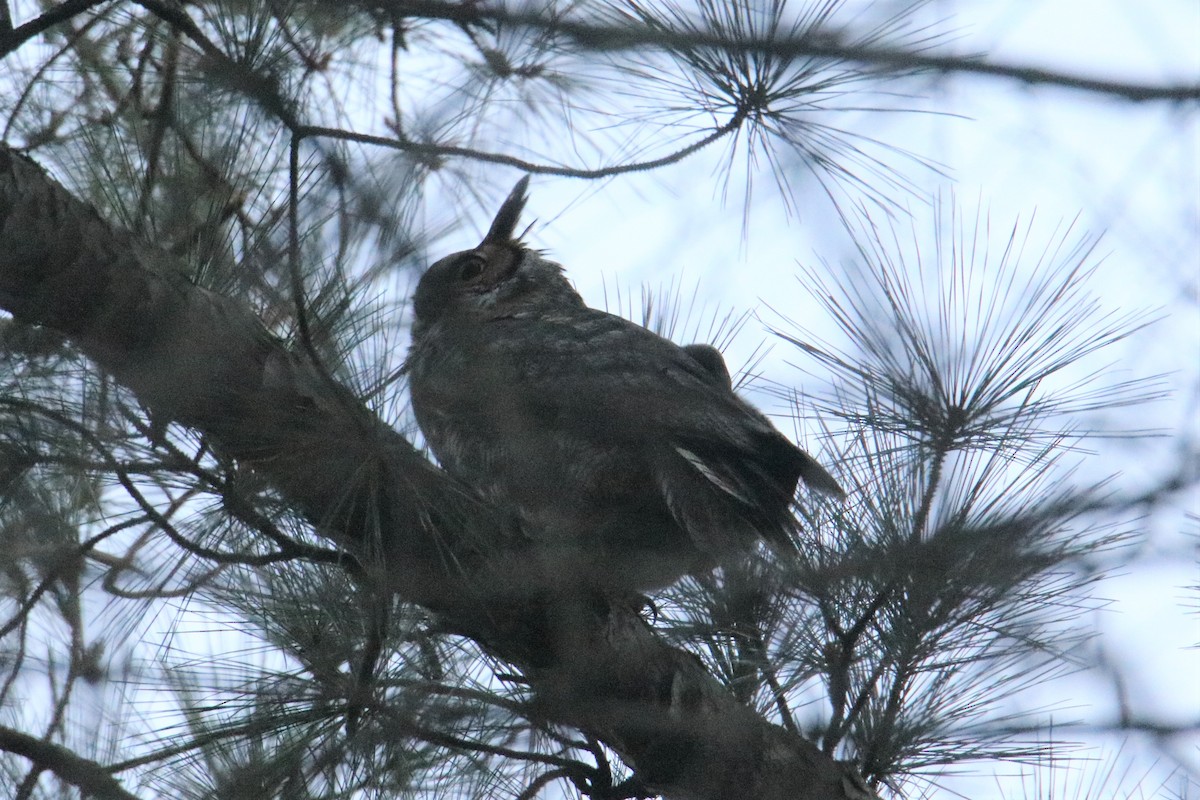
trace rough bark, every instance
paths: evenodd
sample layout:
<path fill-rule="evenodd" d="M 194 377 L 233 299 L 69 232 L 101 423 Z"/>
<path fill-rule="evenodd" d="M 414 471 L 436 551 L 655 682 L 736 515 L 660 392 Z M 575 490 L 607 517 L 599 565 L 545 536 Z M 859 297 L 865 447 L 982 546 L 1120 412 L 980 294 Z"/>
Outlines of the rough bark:
<path fill-rule="evenodd" d="M 823 800 L 866 796 L 856 778 L 809 742 L 761 719 L 726 692 L 690 654 L 665 644 L 634 609 L 600 599 L 563 595 L 560 581 L 537 574 L 548 569 L 502 511 L 478 503 L 347 391 L 270 335 L 246 305 L 191 284 L 171 257 L 110 226 L 31 161 L 0 146 L 0 306 L 21 322 L 57 329 L 131 390 L 154 414 L 198 429 L 226 454 L 253 468 L 331 540 L 381 567 L 391 591 L 434 612 L 514 667 L 529 681 L 545 719 L 578 727 L 622 753 L 645 784 L 669 798 L 778 798 Z M 559 587 L 554 593 L 537 591 L 538 585 Z"/>

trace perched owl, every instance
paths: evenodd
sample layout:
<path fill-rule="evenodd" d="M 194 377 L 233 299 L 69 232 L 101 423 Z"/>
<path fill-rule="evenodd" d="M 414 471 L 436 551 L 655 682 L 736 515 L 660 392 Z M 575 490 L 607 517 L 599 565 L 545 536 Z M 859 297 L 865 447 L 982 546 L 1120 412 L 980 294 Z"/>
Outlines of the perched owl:
<path fill-rule="evenodd" d="M 563 580 L 590 579 L 603 587 L 642 591 L 665 586 L 683 575 L 710 569 L 761 539 L 789 548 L 795 520 L 790 508 L 800 478 L 812 489 L 839 496 L 843 491 L 826 470 L 777 431 L 764 416 L 735 394 L 720 352 L 706 344 L 681 347 L 628 320 L 586 306 L 558 266 L 513 237 L 529 183 L 525 177 L 506 199 L 479 247 L 439 259 L 423 274 L 414 296 L 412 342 L 407 361 L 414 412 L 427 441 L 444 468 L 499 505 L 515 509 L 523 527 L 571 571 Z"/>

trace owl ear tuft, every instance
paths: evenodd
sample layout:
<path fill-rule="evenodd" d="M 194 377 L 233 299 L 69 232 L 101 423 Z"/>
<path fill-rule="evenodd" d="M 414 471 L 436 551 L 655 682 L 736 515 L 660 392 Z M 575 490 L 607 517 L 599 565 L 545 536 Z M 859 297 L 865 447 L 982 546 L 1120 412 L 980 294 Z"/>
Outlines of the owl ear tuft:
<path fill-rule="evenodd" d="M 514 233 L 521 213 L 528 199 L 527 192 L 530 176 L 525 174 L 515 185 L 499 209 L 481 245 L 510 243 L 514 241 Z"/>

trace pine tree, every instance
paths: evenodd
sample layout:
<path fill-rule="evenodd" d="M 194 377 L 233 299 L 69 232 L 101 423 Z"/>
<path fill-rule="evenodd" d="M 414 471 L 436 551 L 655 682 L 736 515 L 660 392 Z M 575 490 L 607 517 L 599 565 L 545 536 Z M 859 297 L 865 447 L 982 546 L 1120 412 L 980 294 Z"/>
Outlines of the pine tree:
<path fill-rule="evenodd" d="M 1178 457 L 1149 490 L 1073 472 L 1097 439 L 1146 433 L 1097 425 L 1095 416 L 1162 397 L 1163 381 L 1108 372 L 1106 354 L 1154 317 L 1096 294 L 1097 238 L 1069 225 L 1050 231 L 1024 219 L 1002 224 L 945 196 L 917 209 L 924 178 L 942 167 L 871 132 L 891 113 L 925 111 L 927 82 L 957 76 L 1085 93 L 1110 103 L 1173 104 L 1194 121 L 1200 84 L 1107 81 L 990 59 L 947 56 L 950 25 L 928 23 L 921 2 L 861 8 L 845 2 L 351 3 L 67 3 L 9 7 L 0 15 L 0 309 L 0 606 L 0 795 L 19 797 L 339 798 L 343 797 L 838 798 L 935 796 L 939 777 L 964 765 L 1053 762 L 1068 755 L 1046 716 L 1018 710 L 1021 694 L 1080 667 L 1102 578 L 1127 567 L 1142 537 L 1131 516 L 1175 507 L 1196 484 L 1196 442 L 1181 435 Z M 530 573 L 532 538 L 498 500 L 478 498 L 425 457 L 408 406 L 402 362 L 410 319 L 406 294 L 450 230 L 493 201 L 514 178 L 632 181 L 717 151 L 747 231 L 763 198 L 797 212 L 816 188 L 855 246 L 843 263 L 801 264 L 800 279 L 829 325 L 784 307 L 763 311 L 774 341 L 809 372 L 803 387 L 737 376 L 821 423 L 816 437 L 850 497 L 803 499 L 796 558 L 768 548 L 645 597 L 504 592 L 507 576 Z M 644 300 L 641 322 L 669 336 L 685 323 L 678 296 Z M 1123 710 L 1114 728 L 1177 737 L 1196 730 Z M 700 337 L 724 347 L 740 325 L 719 316 Z M 755 185 L 762 162 L 775 186 Z"/>

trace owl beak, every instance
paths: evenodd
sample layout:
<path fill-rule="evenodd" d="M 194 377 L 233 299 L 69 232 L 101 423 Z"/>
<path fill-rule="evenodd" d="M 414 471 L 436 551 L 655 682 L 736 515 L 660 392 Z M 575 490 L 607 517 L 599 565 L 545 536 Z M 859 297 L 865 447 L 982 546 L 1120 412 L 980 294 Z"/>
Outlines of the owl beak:
<path fill-rule="evenodd" d="M 481 243 L 480 247 L 491 244 L 506 244 L 512 242 L 514 238 L 514 233 L 521 213 L 528 199 L 527 192 L 530 175 L 525 175 L 515 185 L 499 209 L 487 233 Z"/>

